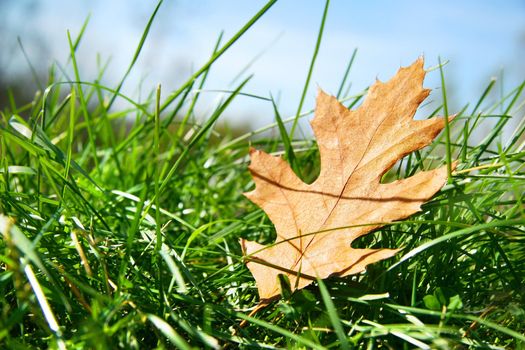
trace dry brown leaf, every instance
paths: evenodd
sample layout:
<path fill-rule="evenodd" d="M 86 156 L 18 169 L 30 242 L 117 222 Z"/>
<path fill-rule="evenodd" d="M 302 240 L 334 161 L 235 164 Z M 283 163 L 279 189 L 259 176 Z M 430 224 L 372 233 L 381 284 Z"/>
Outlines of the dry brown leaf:
<path fill-rule="evenodd" d="M 420 210 L 420 206 L 438 191 L 447 179 L 446 167 L 419 173 L 409 178 L 386 184 L 380 184 L 381 176 L 402 157 L 429 144 L 445 126 L 445 119 L 412 120 L 417 108 L 431 91 L 422 87 L 425 73 L 421 57 L 409 67 L 401 68 L 391 80 L 385 83 L 377 81 L 371 86 L 362 105 L 355 110 L 348 110 L 333 97 L 319 91 L 315 116 L 311 123 L 320 150 L 321 168 L 319 177 L 311 185 L 302 182 L 283 159 L 255 149 L 250 150 L 251 162 L 249 169 L 256 185 L 256 189 L 244 195 L 265 211 L 275 226 L 277 234 L 276 243 L 268 246 L 245 240 L 240 240 L 248 267 L 255 278 L 262 303 L 280 295 L 279 273 L 288 276 L 292 290 L 303 288 L 317 278 L 323 279 L 332 276 L 345 276 L 363 271 L 366 265 L 393 256 L 399 249 L 357 249 L 350 247 L 353 241 L 386 223 L 404 218 Z"/>

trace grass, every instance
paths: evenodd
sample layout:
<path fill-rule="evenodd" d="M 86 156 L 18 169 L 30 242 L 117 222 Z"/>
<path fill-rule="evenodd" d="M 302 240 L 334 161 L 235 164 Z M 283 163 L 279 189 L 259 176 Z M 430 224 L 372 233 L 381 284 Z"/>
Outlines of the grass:
<path fill-rule="evenodd" d="M 405 247 L 395 258 L 369 266 L 366 273 L 346 278 L 328 278 L 293 294 L 284 292 L 282 298 L 249 317 L 258 300 L 254 281 L 244 264 L 238 238 L 269 242 L 274 236 L 274 228 L 264 213 L 241 195 L 253 186 L 247 169 L 249 145 L 288 157 L 307 182 L 314 179 L 320 167 L 315 141 L 290 138 L 285 127 L 296 123 L 297 117 L 282 118 L 272 98 L 261 97 L 274 105 L 276 123 L 236 138 L 213 127 L 247 83 L 243 81 L 200 123 L 192 113 L 213 63 L 275 2 L 271 1 L 224 45 L 219 37 L 209 61 L 174 92 L 165 93 L 160 86 L 141 102 L 119 92 L 139 55 L 158 7 L 147 25 L 128 70 L 116 88 L 83 81 L 74 56 L 82 35 L 70 38 L 71 54 L 67 68 L 72 75 L 53 68 L 46 90 L 38 92 L 33 102 L 19 106 L 14 98 L 8 106 L 0 106 L 0 231 L 0 344 L 2 348 L 114 349 L 175 348 L 361 348 L 372 349 L 525 348 L 525 219 L 523 202 L 525 141 L 523 84 L 494 102 L 491 97 L 495 84 L 491 81 L 473 108 L 468 104 L 431 146 L 407 156 L 387 175 L 391 179 L 400 178 L 459 159 L 460 163 L 447 185 L 417 214 L 404 221 L 393 223 L 360 240 L 359 245 L 371 247 Z M 365 92 L 352 97 L 339 96 L 349 106 L 357 105 Z M 281 132 L 283 138 L 271 139 L 260 136 L 273 127 Z M 442 89 L 444 104 L 431 115 L 446 112 L 446 89 Z M 502 129 L 514 124 L 512 135 L 502 139 Z M 488 124 L 492 127 L 481 142 L 472 141 L 484 133 Z M 116 99 L 127 103 L 127 107 L 111 108 Z M 345 91 L 350 63 L 339 92 Z M 300 107 L 298 114 L 300 118 L 311 116 Z"/>

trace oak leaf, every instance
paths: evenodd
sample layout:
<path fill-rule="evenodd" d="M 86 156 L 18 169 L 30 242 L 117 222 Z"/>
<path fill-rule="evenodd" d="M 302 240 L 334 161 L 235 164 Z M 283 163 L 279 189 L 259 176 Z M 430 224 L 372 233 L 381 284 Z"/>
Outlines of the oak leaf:
<path fill-rule="evenodd" d="M 275 226 L 277 238 L 275 243 L 267 246 L 242 239 L 241 244 L 249 269 L 256 280 L 259 296 L 262 302 L 278 297 L 280 292 L 279 274 L 287 275 L 292 290 L 303 288 L 318 278 L 322 279 L 332 276 L 346 276 L 364 271 L 366 265 L 395 255 L 398 249 L 357 249 L 350 246 L 353 241 L 388 222 L 405 218 L 420 210 L 420 206 L 438 191 L 447 179 L 447 167 L 420 172 L 408 178 L 384 184 L 380 183 L 382 176 L 400 159 L 409 153 L 427 146 L 445 126 L 445 119 L 436 117 L 425 120 L 414 120 L 413 116 L 421 103 L 431 91 L 422 87 L 425 74 L 421 57 L 410 66 L 401 68 L 391 80 L 384 83 L 377 80 L 370 88 L 366 98 L 360 107 L 350 111 L 333 97 L 319 90 L 314 118 L 311 123 L 319 147 L 321 164 L 320 176 L 310 185 L 302 182 L 283 159 L 255 149 L 250 150 L 251 163 L 249 168 L 257 188 L 244 195 L 264 210 Z"/>

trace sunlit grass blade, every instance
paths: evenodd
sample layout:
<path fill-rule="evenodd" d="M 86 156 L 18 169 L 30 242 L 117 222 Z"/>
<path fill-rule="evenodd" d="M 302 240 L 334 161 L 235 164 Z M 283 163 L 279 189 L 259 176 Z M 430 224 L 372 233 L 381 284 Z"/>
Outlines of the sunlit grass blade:
<path fill-rule="evenodd" d="M 177 333 L 167 322 L 157 316 L 149 313 L 146 317 L 156 328 L 174 344 L 177 348 L 185 350 L 191 350 L 192 348 L 184 339 L 184 338 Z"/>

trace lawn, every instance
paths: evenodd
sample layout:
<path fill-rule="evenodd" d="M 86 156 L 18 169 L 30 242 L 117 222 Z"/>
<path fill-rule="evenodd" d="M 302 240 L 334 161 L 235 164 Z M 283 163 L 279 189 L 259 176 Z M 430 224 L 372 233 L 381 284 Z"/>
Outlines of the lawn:
<path fill-rule="evenodd" d="M 459 161 L 447 184 L 414 216 L 388 224 L 359 240 L 355 246 L 374 248 L 403 248 L 395 257 L 369 265 L 364 273 L 341 278 L 328 278 L 291 293 L 284 280 L 281 297 L 253 313 L 259 302 L 255 281 L 246 266 L 239 242 L 240 238 L 266 243 L 275 241 L 275 227 L 264 212 L 242 195 L 254 187 L 249 171 L 249 148 L 254 147 L 293 161 L 305 182 L 312 182 L 320 172 L 319 152 L 315 139 L 300 139 L 294 131 L 300 119 L 313 117 L 306 88 L 316 60 L 314 53 L 297 114 L 286 118 L 275 107 L 274 123 L 246 133 L 216 126 L 249 79 L 241 82 L 205 116 L 195 114 L 208 73 L 222 54 L 238 41 L 275 1 L 271 1 L 231 38 L 219 38 L 210 59 L 174 91 L 164 91 L 160 86 L 143 99 L 125 95 L 120 91 L 140 54 L 157 12 L 153 13 L 124 77 L 115 87 L 100 84 L 106 68 L 101 68 L 97 81 L 82 81 L 75 53 L 85 31 L 69 36 L 70 56 L 66 65 L 75 74 L 68 76 L 56 67 L 51 68 L 46 89 L 36 93 L 33 102 L 20 104 L 14 96 L 0 110 L 0 347 L 13 349 L 54 348 L 60 349 L 281 348 L 303 349 L 346 348 L 380 349 L 525 348 L 525 210 L 522 199 L 525 187 L 525 82 L 494 100 L 495 80 L 489 82 L 477 101 L 466 103 L 460 111 L 448 111 L 445 65 L 436 66 L 428 74 L 438 74 L 442 78 L 441 105 L 423 118 L 457 113 L 456 117 L 430 146 L 407 155 L 383 177 L 388 182 Z M 350 78 L 342 71 L 338 100 L 355 109 L 368 93 L 343 96 Z M 270 96 L 255 96 L 272 104 Z M 322 39 L 324 19 L 317 40 Z"/>

